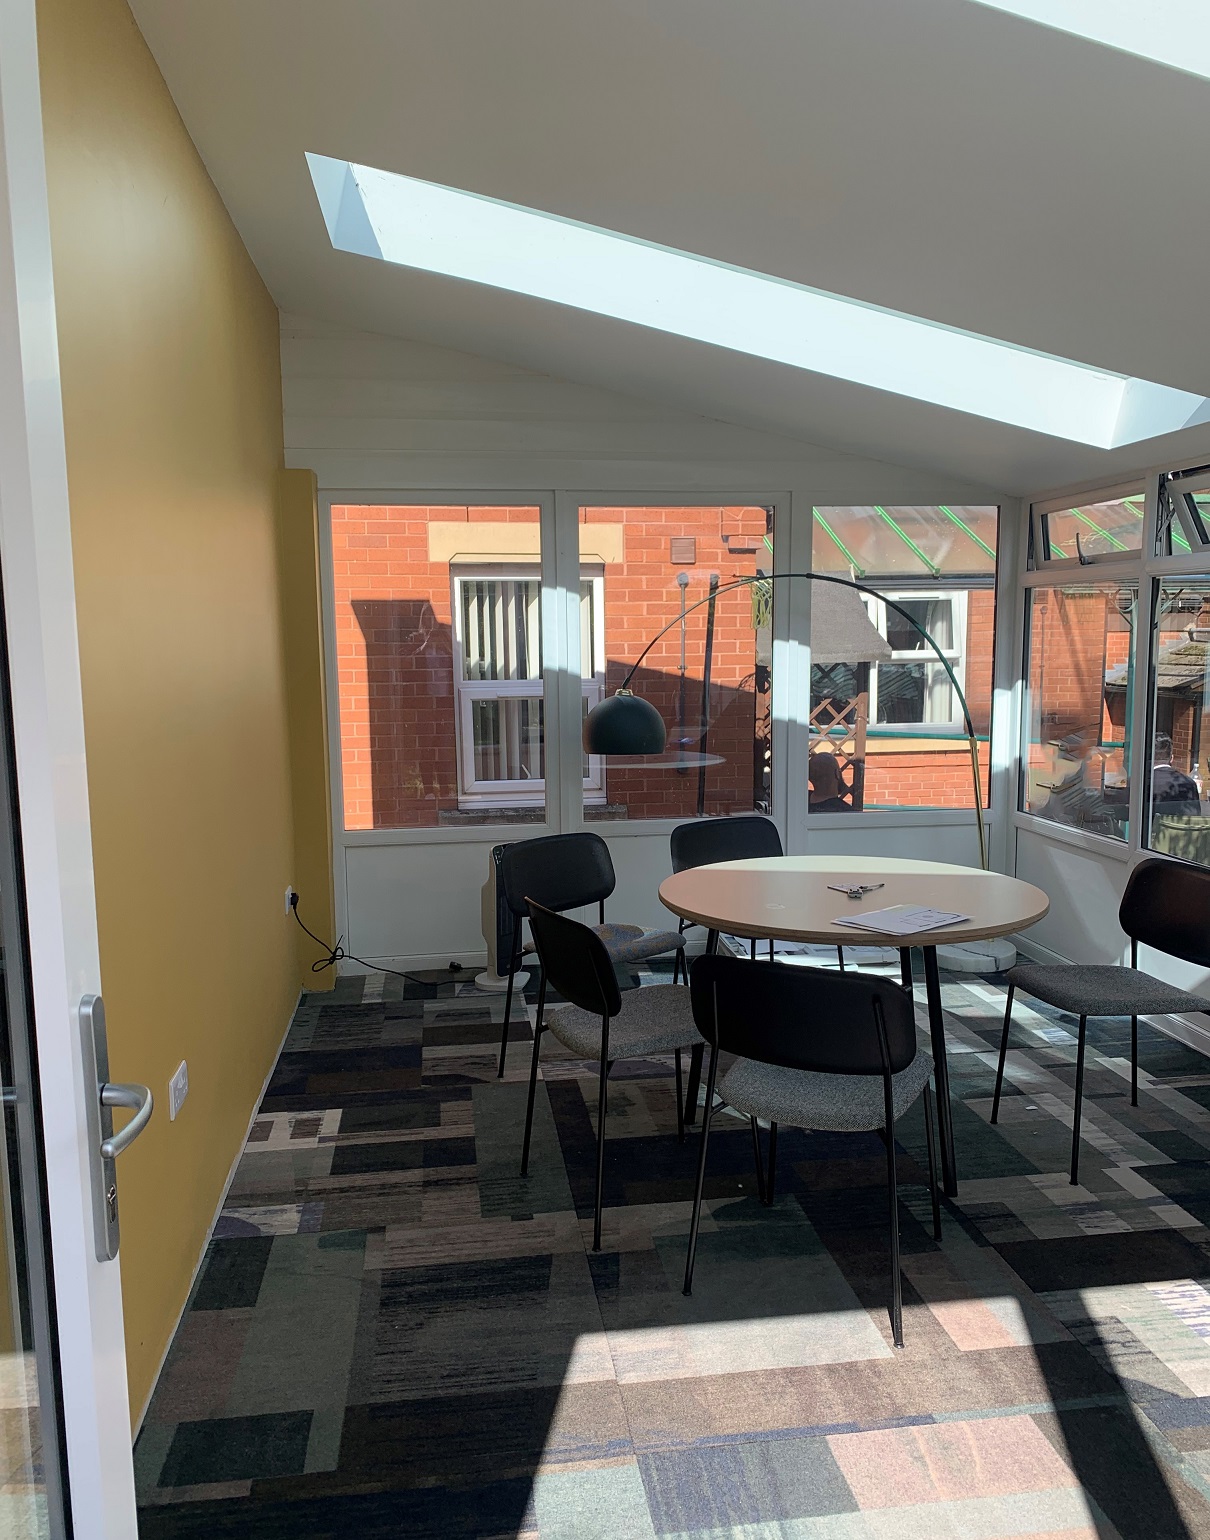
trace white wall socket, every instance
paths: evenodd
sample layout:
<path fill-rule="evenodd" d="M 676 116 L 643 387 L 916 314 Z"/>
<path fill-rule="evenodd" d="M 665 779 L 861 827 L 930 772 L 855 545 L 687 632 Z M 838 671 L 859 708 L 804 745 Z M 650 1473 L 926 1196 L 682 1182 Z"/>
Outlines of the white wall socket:
<path fill-rule="evenodd" d="M 295 891 L 291 886 L 287 886 L 285 893 L 285 913 L 288 918 L 291 913 L 295 896 Z"/>
<path fill-rule="evenodd" d="M 169 1081 L 169 1119 L 174 1121 L 188 1093 L 189 1085 L 187 1063 L 183 1060 Z"/>

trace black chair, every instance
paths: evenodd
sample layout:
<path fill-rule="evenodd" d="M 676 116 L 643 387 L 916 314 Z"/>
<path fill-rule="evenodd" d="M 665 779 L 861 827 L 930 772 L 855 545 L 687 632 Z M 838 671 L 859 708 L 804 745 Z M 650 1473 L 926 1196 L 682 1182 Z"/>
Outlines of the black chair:
<path fill-rule="evenodd" d="M 528 899 L 558 913 L 596 903 L 600 923 L 594 928 L 614 963 L 626 965 L 675 950 L 674 984 L 684 964 L 684 941 L 679 933 L 628 924 L 605 924 L 605 901 L 617 887 L 614 867 L 606 841 L 592 831 L 522 840 L 501 847 L 496 876 L 514 923 L 513 940 L 508 966 L 506 999 L 497 1077 L 504 1075 L 515 976 L 520 964 L 524 946 L 522 923 L 528 916 Z M 540 1024 L 542 1007 L 540 1001 L 537 1015 Z"/>
<path fill-rule="evenodd" d="M 941 1237 L 932 1097 L 929 1091 L 932 1059 L 918 1050 L 912 999 L 901 986 L 889 980 L 862 974 L 844 975 L 782 963 L 754 969 L 747 960 L 715 956 L 696 959 L 690 973 L 694 1020 L 711 1053 L 683 1293 L 691 1292 L 715 1089 L 724 1105 L 750 1117 L 761 1202 L 773 1204 L 777 1126 L 782 1121 L 805 1129 L 836 1132 L 879 1132 L 886 1148 L 892 1272 L 891 1320 L 895 1347 L 903 1346 L 897 1182 L 894 1123 L 923 1093 L 934 1238 Z M 762 1119 L 770 1123 L 769 1170 L 762 1171 L 758 1122 Z M 721 1051 L 739 1056 L 716 1086 Z"/>
<path fill-rule="evenodd" d="M 1210 1001 L 1164 983 L 1137 969 L 1139 942 L 1200 967 L 1210 967 L 1210 870 L 1153 856 L 1138 863 L 1129 876 L 1119 909 L 1119 924 L 1131 941 L 1131 965 L 1021 964 L 1006 971 L 1008 989 L 991 1116 L 994 1125 L 998 1117 L 1014 997 L 1018 988 L 1053 1006 L 1078 1017 L 1077 1051 L 1070 1182 L 1077 1185 L 1087 1018 L 1128 1015 L 1131 1020 L 1131 1105 L 1138 1106 L 1138 1016 L 1186 1011 L 1210 1012 Z"/>
<path fill-rule="evenodd" d="M 772 820 L 760 814 L 697 820 L 679 825 L 671 832 L 670 841 L 672 867 L 674 872 L 736 860 L 783 856 L 784 852 L 779 832 Z M 712 953 L 717 947 L 717 932 L 709 931 L 706 952 Z M 841 971 L 845 967 L 843 949 L 838 946 L 837 953 Z M 775 944 L 769 939 L 769 959 L 775 960 Z M 750 941 L 750 959 L 755 960 L 757 943 Z M 681 919 L 678 929 L 682 932 L 691 922 Z"/>
<path fill-rule="evenodd" d="M 576 1056 L 599 1060 L 594 1240 L 593 1251 L 601 1249 L 604 1145 L 609 1067 L 620 1058 L 640 1058 L 674 1052 L 676 1064 L 678 1138 L 684 1139 L 681 1049 L 697 1041 L 689 989 L 675 985 L 654 985 L 628 991 L 624 1002 L 609 951 L 593 929 L 531 901 L 528 906 L 531 929 L 542 969 L 538 1017 L 533 1046 L 521 1167 L 522 1176 L 527 1175 L 542 1032 L 547 1029 Z M 542 1006 L 548 983 L 569 1003 L 553 1011 L 548 1023 L 543 1020 Z"/>

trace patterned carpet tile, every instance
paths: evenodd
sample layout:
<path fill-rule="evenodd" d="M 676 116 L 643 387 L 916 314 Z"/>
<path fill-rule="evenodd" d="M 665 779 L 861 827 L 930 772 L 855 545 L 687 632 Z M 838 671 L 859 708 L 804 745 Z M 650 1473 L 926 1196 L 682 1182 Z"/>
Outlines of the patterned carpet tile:
<path fill-rule="evenodd" d="M 302 1000 L 252 1130 L 135 1450 L 143 1540 L 331 1540 L 495 1540 L 1126 1540 L 1210 1540 L 1210 1065 L 1194 1051 L 1142 1026 L 1139 1108 L 1130 1107 L 1128 1023 L 1091 1023 L 1080 1186 L 1068 1183 L 1075 1023 L 1043 1006 L 1020 1001 L 999 1124 L 989 1122 L 1004 989 L 993 977 L 944 979 L 960 1188 L 933 1242 L 920 1104 L 897 1127 L 906 1348 L 891 1346 L 885 1155 L 878 1137 L 780 1130 L 776 1201 L 759 1203 L 748 1122 L 722 1112 L 711 1136 L 693 1297 L 681 1293 L 698 1136 L 678 1142 L 672 1058 L 616 1063 L 609 1082 L 602 1252 L 591 1253 L 597 1068 L 544 1039 L 529 1176 L 519 1176 L 535 990 L 518 1002 L 505 1078 L 494 1073 L 504 1001 L 454 977 L 420 985 L 378 974 Z M 623 977 L 626 989 L 668 979 L 663 966 Z"/>

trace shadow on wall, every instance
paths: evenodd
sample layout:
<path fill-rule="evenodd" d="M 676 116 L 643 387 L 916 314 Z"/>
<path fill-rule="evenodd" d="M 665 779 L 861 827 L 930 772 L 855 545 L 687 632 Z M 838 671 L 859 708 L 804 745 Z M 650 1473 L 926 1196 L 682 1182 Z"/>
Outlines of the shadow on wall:
<path fill-rule="evenodd" d="M 345 796 L 348 827 L 429 827 L 459 820 L 459 769 L 455 726 L 455 648 L 451 626 L 437 618 L 429 599 L 352 600 L 365 651 L 364 720 L 352 720 L 342 712 L 342 751 L 345 763 Z M 769 708 L 768 678 L 754 675 L 739 689 L 710 683 L 706 752 L 722 761 L 706 767 L 704 812 L 715 815 L 749 810 L 768 801 L 767 740 Z M 699 809 L 699 766 L 680 769 L 610 761 L 605 776 L 605 799 L 588 815 L 643 818 L 693 816 Z M 702 679 L 642 668 L 632 687 L 657 707 L 668 725 L 670 756 L 680 748 L 699 753 L 702 739 Z M 628 665 L 609 662 L 606 689 L 616 689 Z M 342 694 L 362 681 L 341 679 Z"/>

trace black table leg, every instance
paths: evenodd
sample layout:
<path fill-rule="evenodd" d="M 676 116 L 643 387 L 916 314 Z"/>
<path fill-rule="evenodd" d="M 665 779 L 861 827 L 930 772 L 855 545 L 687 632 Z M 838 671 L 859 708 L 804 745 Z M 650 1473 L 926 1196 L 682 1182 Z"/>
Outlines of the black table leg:
<path fill-rule="evenodd" d="M 901 979 L 902 986 L 909 994 L 913 994 L 913 973 L 911 948 L 905 947 L 900 949 Z"/>
<path fill-rule="evenodd" d="M 951 1197 L 957 1196 L 957 1182 L 951 1104 L 939 975 L 935 946 L 924 946 L 922 950 L 924 962 L 926 989 L 937 1096 L 937 1108 L 944 1193 Z"/>

